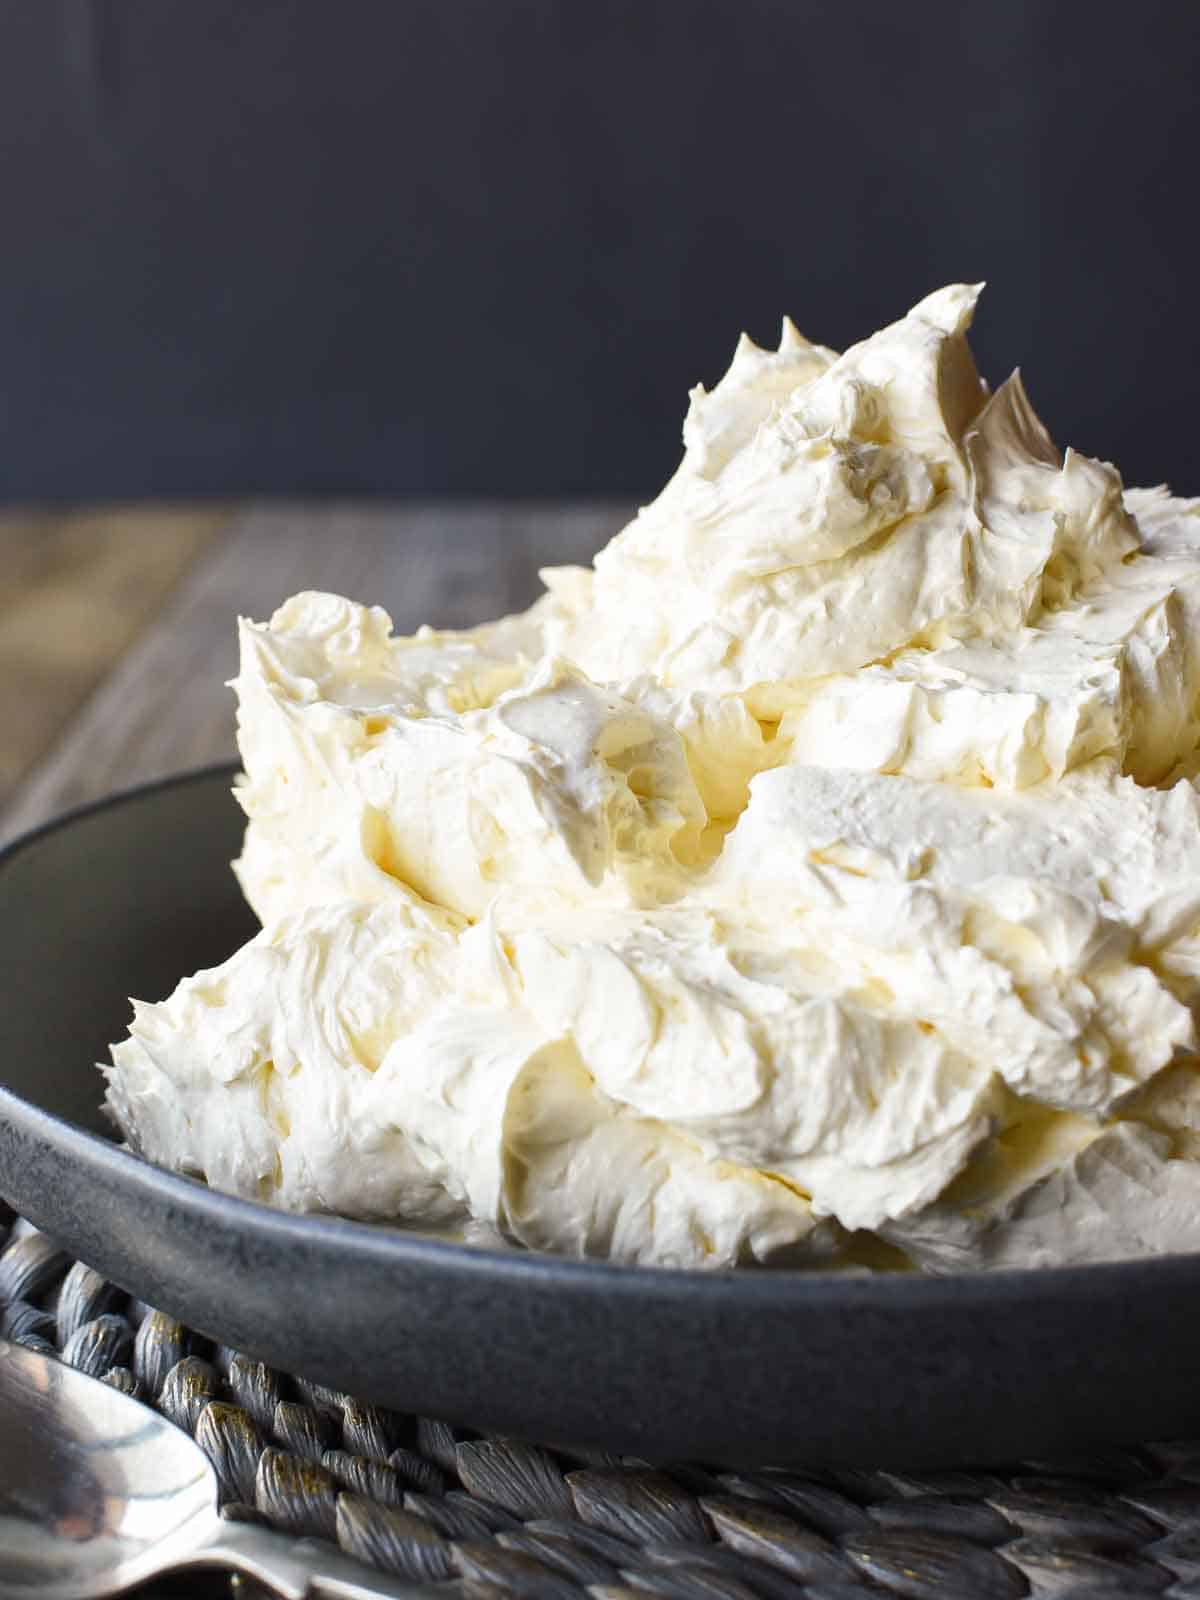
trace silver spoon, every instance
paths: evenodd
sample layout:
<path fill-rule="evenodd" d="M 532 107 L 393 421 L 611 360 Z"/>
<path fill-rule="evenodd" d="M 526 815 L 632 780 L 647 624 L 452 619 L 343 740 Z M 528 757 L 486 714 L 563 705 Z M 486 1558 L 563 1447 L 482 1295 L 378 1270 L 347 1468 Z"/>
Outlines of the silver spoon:
<path fill-rule="evenodd" d="M 293 1540 L 258 1526 L 219 1518 L 216 1476 L 206 1456 L 189 1436 L 141 1403 L 43 1354 L 0 1341 L 0 1600 L 101 1600 L 167 1570 L 208 1565 L 231 1569 L 258 1580 L 288 1600 L 316 1596 L 352 1600 L 433 1595 L 432 1589 L 380 1575 L 318 1542 Z"/>

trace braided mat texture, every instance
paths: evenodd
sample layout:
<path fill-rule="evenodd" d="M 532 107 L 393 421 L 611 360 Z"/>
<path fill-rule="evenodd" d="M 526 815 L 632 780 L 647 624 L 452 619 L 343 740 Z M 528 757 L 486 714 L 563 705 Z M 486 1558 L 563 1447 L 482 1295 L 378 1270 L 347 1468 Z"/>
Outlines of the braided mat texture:
<path fill-rule="evenodd" d="M 1000 1600 L 1027 1595 L 1067 1600 L 1136 1600 L 1143 1596 L 1200 1600 L 1200 1441 L 1094 1451 L 1077 1459 L 1029 1461 L 1000 1468 L 934 1473 L 873 1470 L 731 1471 L 553 1452 L 390 1412 L 274 1370 L 189 1332 L 175 1320 L 137 1303 L 12 1213 L 0 1226 L 0 1335 L 60 1358 L 156 1407 L 195 1437 L 215 1466 L 226 1516 L 262 1521 L 288 1533 L 326 1538 L 369 1565 L 423 1582 L 445 1583 L 447 1597 L 519 1596 L 534 1600 L 647 1600 L 836 1600 L 889 1595 L 922 1600 Z"/>

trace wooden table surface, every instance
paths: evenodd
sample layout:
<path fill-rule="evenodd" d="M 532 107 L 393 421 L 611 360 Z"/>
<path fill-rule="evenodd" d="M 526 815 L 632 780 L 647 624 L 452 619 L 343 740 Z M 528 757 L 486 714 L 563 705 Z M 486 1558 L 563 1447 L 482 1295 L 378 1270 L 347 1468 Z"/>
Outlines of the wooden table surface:
<path fill-rule="evenodd" d="M 161 775 L 235 755 L 234 702 L 226 684 L 236 667 L 235 620 L 239 613 L 265 619 L 284 598 L 304 588 L 328 589 L 385 606 L 402 633 L 421 625 L 465 626 L 527 605 L 540 591 L 536 570 L 545 564 L 586 562 L 630 514 L 628 504 L 283 505 L 0 516 L 0 842 L 68 808 Z M 150 1600 L 220 1600 L 230 1594 L 229 1581 L 213 1573 L 165 1578 L 138 1592 Z M 266 1595 L 253 1584 L 242 1585 L 244 1600 Z"/>
<path fill-rule="evenodd" d="M 463 627 L 528 605 L 539 593 L 538 567 L 587 561 L 631 513 L 627 503 L 440 503 L 433 504 L 291 505 L 115 511 L 0 517 L 0 842 L 65 809 L 153 777 L 235 755 L 233 697 L 225 686 L 236 668 L 235 619 L 239 613 L 265 619 L 284 598 L 302 589 L 327 589 L 385 606 L 401 633 L 423 624 Z"/>

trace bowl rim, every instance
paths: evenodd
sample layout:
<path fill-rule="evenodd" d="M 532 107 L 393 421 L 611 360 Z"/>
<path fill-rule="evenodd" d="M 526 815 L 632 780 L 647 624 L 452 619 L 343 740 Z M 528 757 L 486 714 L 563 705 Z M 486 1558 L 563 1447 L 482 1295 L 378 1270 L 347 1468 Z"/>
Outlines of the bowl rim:
<path fill-rule="evenodd" d="M 627 1264 L 513 1248 L 504 1250 L 411 1234 L 399 1228 L 319 1213 L 292 1213 L 208 1187 L 205 1183 L 160 1167 L 50 1111 L 0 1082 L 0 1116 L 69 1160 L 89 1166 L 123 1188 L 141 1192 L 160 1205 L 178 1205 L 224 1231 L 254 1232 L 281 1248 L 339 1248 L 369 1266 L 452 1270 L 483 1285 L 542 1286 L 573 1294 L 599 1293 L 640 1303 L 648 1294 L 664 1301 L 733 1298 L 747 1309 L 811 1308 L 816 1303 L 888 1310 L 931 1310 L 972 1299 L 980 1308 L 1003 1308 L 1046 1296 L 1065 1302 L 1126 1295 L 1136 1283 L 1139 1294 L 1194 1284 L 1200 1269 L 1200 1250 L 1068 1266 L 1001 1268 L 936 1275 L 913 1272 L 851 1273 L 814 1267 L 747 1267 L 704 1269 Z M 80 823 L 170 791 L 235 779 L 241 768 L 237 761 L 222 761 L 179 771 L 112 791 L 54 816 L 0 845 L 0 908 L 3 903 L 3 875 L 18 857 Z"/>

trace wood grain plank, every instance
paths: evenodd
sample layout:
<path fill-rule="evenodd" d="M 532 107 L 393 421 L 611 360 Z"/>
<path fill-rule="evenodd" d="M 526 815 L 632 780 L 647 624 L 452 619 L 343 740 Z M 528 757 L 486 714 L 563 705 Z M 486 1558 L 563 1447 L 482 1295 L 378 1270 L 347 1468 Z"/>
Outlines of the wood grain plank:
<path fill-rule="evenodd" d="M 53 743 L 67 721 L 157 613 L 168 595 L 231 516 L 229 507 L 115 507 L 66 512 L 6 512 L 0 515 L 0 806 Z"/>
<path fill-rule="evenodd" d="M 235 754 L 232 694 L 224 686 L 236 669 L 235 618 L 239 613 L 264 619 L 286 596 L 307 588 L 331 590 L 385 606 L 401 633 L 425 623 L 450 627 L 467 626 L 528 605 L 540 591 L 536 572 L 541 565 L 587 561 L 630 514 L 627 503 L 439 504 L 359 507 L 274 505 L 235 513 L 219 544 L 176 592 L 157 621 L 122 659 L 0 819 L 0 838 L 8 838 L 53 814 L 113 790 Z"/>

